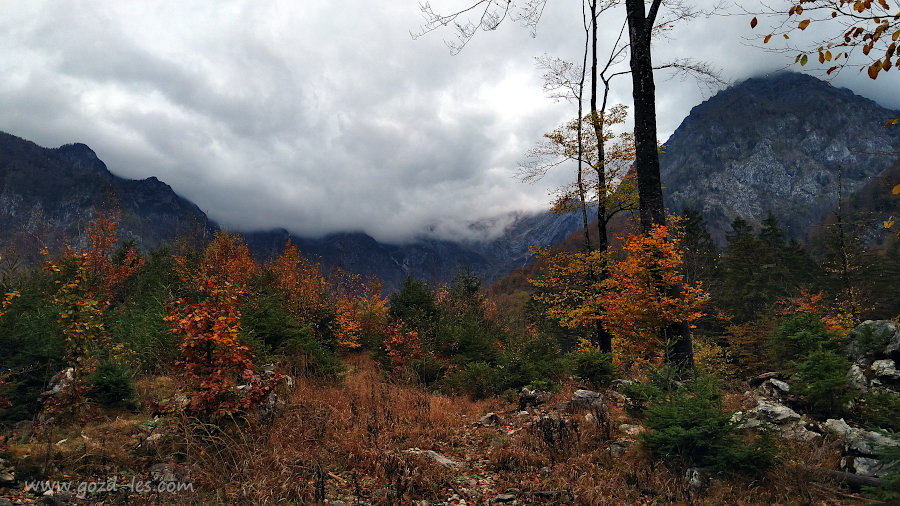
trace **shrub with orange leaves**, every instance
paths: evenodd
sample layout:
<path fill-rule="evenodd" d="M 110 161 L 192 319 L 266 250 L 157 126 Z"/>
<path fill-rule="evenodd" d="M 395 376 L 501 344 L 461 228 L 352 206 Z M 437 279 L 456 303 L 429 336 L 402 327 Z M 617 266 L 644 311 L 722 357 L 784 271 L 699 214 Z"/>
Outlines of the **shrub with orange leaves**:
<path fill-rule="evenodd" d="M 418 333 L 415 329 L 408 329 L 402 320 L 397 320 L 385 328 L 385 337 L 383 346 L 390 360 L 393 373 L 401 373 L 405 371 L 409 363 L 414 360 L 420 360 L 423 356 L 423 348 L 421 339 Z"/>
<path fill-rule="evenodd" d="M 194 291 L 196 297 L 183 297 L 171 305 L 168 320 L 172 332 L 183 337 L 180 345 L 181 359 L 175 363 L 181 367 L 187 401 L 184 405 L 168 407 L 206 418 L 220 418 L 251 409 L 263 401 L 278 381 L 278 374 L 270 378 L 263 379 L 258 376 L 249 350 L 239 342 L 240 304 L 247 294 L 249 281 L 256 268 L 247 247 L 238 237 L 224 233 L 218 233 L 197 264 L 192 266 L 183 256 L 175 259 L 183 281 Z"/>
<path fill-rule="evenodd" d="M 702 316 L 701 307 L 710 298 L 699 282 L 692 284 L 684 283 L 680 270 L 682 255 L 677 234 L 670 235 L 668 227 L 655 226 L 647 235 L 628 235 L 623 246 L 626 257 L 612 268 L 610 276 L 603 284 L 603 289 L 599 297 L 604 324 L 614 335 L 614 351 L 618 365 L 626 367 L 645 360 L 653 362 L 661 358 L 669 341 L 677 336 L 664 336 L 665 331 L 674 323 L 693 322 Z M 675 297 L 672 288 L 680 287 L 680 293 Z"/>
<path fill-rule="evenodd" d="M 837 300 L 830 302 L 825 299 L 823 292 L 813 293 L 801 288 L 800 295 L 782 300 L 780 314 L 787 315 L 796 312 L 815 314 L 819 316 L 829 332 L 840 335 L 846 335 L 860 320 L 859 315 L 862 309 L 852 302 L 860 297 L 851 297 L 844 300 Z"/>
<path fill-rule="evenodd" d="M 274 274 L 277 285 L 286 301 L 288 310 L 295 316 L 302 325 L 308 326 L 319 336 L 323 330 L 320 326 L 322 322 L 327 320 L 328 306 L 328 286 L 319 266 L 302 255 L 297 247 L 288 240 L 282 253 L 267 264 L 266 268 Z"/>
<path fill-rule="evenodd" d="M 61 262 L 48 261 L 44 269 L 57 274 L 56 284 L 58 288 L 52 302 L 61 306 L 58 321 L 65 336 L 66 358 L 75 370 L 75 377 L 91 372 L 96 361 L 110 355 L 117 357 L 123 353 L 122 346 L 113 344 L 106 331 L 104 311 L 109 308 L 110 299 L 117 288 L 140 268 L 144 261 L 133 246 L 129 248 L 121 262 L 113 262 L 112 256 L 118 240 L 117 231 L 117 211 L 110 215 L 97 210 L 97 218 L 87 226 L 88 249 L 80 252 L 67 247 Z"/>

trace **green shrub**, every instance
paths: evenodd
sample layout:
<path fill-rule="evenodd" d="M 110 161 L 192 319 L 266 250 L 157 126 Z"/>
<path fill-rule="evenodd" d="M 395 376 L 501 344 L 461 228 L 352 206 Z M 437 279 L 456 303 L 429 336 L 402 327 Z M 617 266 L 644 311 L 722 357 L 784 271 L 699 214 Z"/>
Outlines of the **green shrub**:
<path fill-rule="evenodd" d="M 468 364 L 445 379 L 444 386 L 455 393 L 462 394 L 467 394 L 475 400 L 483 399 L 492 396 L 500 391 L 498 387 L 500 378 L 499 371 L 484 362 L 474 362 Z"/>
<path fill-rule="evenodd" d="M 431 385 L 443 378 L 446 374 L 447 370 L 447 364 L 443 361 L 437 359 L 432 356 L 425 355 L 420 359 L 410 361 L 408 367 L 409 372 L 420 382 L 425 385 Z"/>
<path fill-rule="evenodd" d="M 583 381 L 587 382 L 596 387 L 607 386 L 612 379 L 615 369 L 613 365 L 611 353 L 607 353 L 597 350 L 590 351 L 578 351 L 574 352 L 569 356 L 572 363 L 572 369 L 575 375 Z"/>
<path fill-rule="evenodd" d="M 135 400 L 136 395 L 134 383 L 131 372 L 125 365 L 111 361 L 106 361 L 99 364 L 96 370 L 87 377 L 88 390 L 88 397 L 104 407 L 133 410 L 137 408 Z"/>
<path fill-rule="evenodd" d="M 835 335 L 828 332 L 826 325 L 817 314 L 806 313 L 796 313 L 786 318 L 776 330 L 772 338 L 770 347 L 774 361 L 784 372 L 791 373 L 796 372 L 797 364 L 803 361 L 811 353 L 820 349 L 832 351 L 838 351 L 840 347 L 840 342 Z"/>
<path fill-rule="evenodd" d="M 872 390 L 866 393 L 862 400 L 860 419 L 861 423 L 866 427 L 883 429 L 895 431 L 900 431 L 900 398 L 893 394 L 886 392 L 880 392 Z"/>
<path fill-rule="evenodd" d="M 806 358 L 796 366 L 797 372 L 797 392 L 802 396 L 804 405 L 812 413 L 824 416 L 837 417 L 846 415 L 846 405 L 853 400 L 855 393 L 848 384 L 846 375 L 851 365 L 850 360 L 832 350 L 820 349 L 810 353 Z"/>
<path fill-rule="evenodd" d="M 653 430 L 640 434 L 640 441 L 652 454 L 670 464 L 680 464 L 688 466 L 711 466 L 721 471 L 755 474 L 770 466 L 774 458 L 774 446 L 768 435 L 762 433 L 750 444 L 737 432 L 736 423 L 731 421 L 731 415 L 722 411 L 722 395 L 713 377 L 701 376 L 664 395 L 654 395 L 645 412 L 645 425 Z"/>

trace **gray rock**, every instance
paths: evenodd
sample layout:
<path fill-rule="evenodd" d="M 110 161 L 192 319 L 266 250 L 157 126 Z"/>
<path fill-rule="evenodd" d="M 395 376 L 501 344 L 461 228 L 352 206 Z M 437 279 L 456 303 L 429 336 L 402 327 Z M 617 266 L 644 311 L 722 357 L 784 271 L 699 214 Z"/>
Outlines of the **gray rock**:
<path fill-rule="evenodd" d="M 757 418 L 764 421 L 780 425 L 800 420 L 801 416 L 791 409 L 783 405 L 773 402 L 765 400 L 760 400 L 756 408 L 749 412 L 751 418 Z"/>
<path fill-rule="evenodd" d="M 626 453 L 628 449 L 632 447 L 636 442 L 632 439 L 626 438 L 620 438 L 610 444 L 609 448 L 610 454 L 614 457 L 620 457 Z"/>
<path fill-rule="evenodd" d="M 491 501 L 494 503 L 510 503 L 515 502 L 516 496 L 512 494 L 501 494 L 497 496 Z"/>
<path fill-rule="evenodd" d="M 828 419 L 823 426 L 839 434 L 843 440 L 843 449 L 846 454 L 857 456 L 870 457 L 877 457 L 878 452 L 880 447 L 887 446 L 900 446 L 900 443 L 880 433 L 851 427 L 842 419 L 837 420 L 833 419 Z"/>
<path fill-rule="evenodd" d="M 693 489 L 699 491 L 705 490 L 709 485 L 712 475 L 712 467 L 691 467 L 686 470 L 684 478 L 688 486 Z"/>
<path fill-rule="evenodd" d="M 0 475 L 0 485 L 6 486 L 15 484 L 16 480 L 14 474 L 10 472 L 2 472 Z"/>
<path fill-rule="evenodd" d="M 849 459 L 845 459 L 847 462 L 847 470 L 859 475 L 873 477 L 881 477 L 891 473 L 891 466 L 877 459 L 868 457 L 854 457 Z"/>
<path fill-rule="evenodd" d="M 0 506 L 13 506 L 14 503 L 9 499 L 5 498 L 0 498 Z"/>
<path fill-rule="evenodd" d="M 782 401 L 786 399 L 787 395 L 790 391 L 790 386 L 783 381 L 773 378 L 769 378 L 758 386 L 754 395 L 758 399 L 772 399 Z"/>
<path fill-rule="evenodd" d="M 780 433 L 783 438 L 798 441 L 812 441 L 822 438 L 822 435 L 809 429 L 805 423 L 801 419 L 801 421 L 780 426 Z"/>
<path fill-rule="evenodd" d="M 581 389 L 575 391 L 570 402 L 570 409 L 581 409 L 606 411 L 606 404 L 605 400 L 601 394 L 590 390 Z"/>
<path fill-rule="evenodd" d="M 875 336 L 882 336 L 889 342 L 883 351 L 884 355 L 890 356 L 895 359 L 900 359 L 900 326 L 888 320 L 867 320 L 855 327 L 848 335 L 845 344 L 845 351 L 852 361 L 856 361 L 863 357 L 866 351 L 861 345 L 860 341 L 860 337 L 866 333 L 870 332 Z"/>
<path fill-rule="evenodd" d="M 864 392 L 868 390 L 868 380 L 865 375 L 863 369 L 857 364 L 851 365 L 851 367 L 846 376 L 849 385 L 853 388 L 861 392 Z"/>
<path fill-rule="evenodd" d="M 900 380 L 900 371 L 897 370 L 894 360 L 890 359 L 886 359 L 882 360 L 876 360 L 871 367 L 873 374 L 880 379 L 889 381 Z"/>
<path fill-rule="evenodd" d="M 537 406 L 545 403 L 552 398 L 552 393 L 547 391 L 533 390 L 524 387 L 519 394 L 519 409 L 523 410 L 531 406 Z"/>
<path fill-rule="evenodd" d="M 418 455 L 422 455 L 442 465 L 450 467 L 458 467 L 460 464 L 432 450 L 426 450 L 424 451 L 417 448 L 410 448 L 404 452 Z"/>
<path fill-rule="evenodd" d="M 489 412 L 481 418 L 476 424 L 487 427 L 492 426 L 498 425 L 502 422 L 500 416 L 493 412 Z"/>

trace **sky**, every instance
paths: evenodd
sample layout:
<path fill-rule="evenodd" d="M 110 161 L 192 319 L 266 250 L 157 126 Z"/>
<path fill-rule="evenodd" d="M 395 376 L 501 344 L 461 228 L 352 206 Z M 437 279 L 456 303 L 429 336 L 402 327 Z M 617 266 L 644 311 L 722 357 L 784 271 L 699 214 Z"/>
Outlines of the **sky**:
<path fill-rule="evenodd" d="M 513 213 L 547 209 L 552 190 L 572 179 L 571 169 L 561 168 L 535 184 L 524 184 L 515 176 L 529 149 L 541 141 L 541 136 L 577 114 L 573 104 L 546 97 L 535 58 L 545 54 L 579 62 L 584 42 L 580 10 L 574 2 L 548 0 L 535 34 L 509 18 L 496 31 L 480 33 L 457 55 L 445 45 L 454 35 L 448 28 L 413 38 L 424 22 L 417 0 L 121 1 L 74 1 L 1 0 L 0 11 L 0 129 L 50 148 L 77 141 L 89 145 L 116 175 L 137 180 L 155 176 L 192 201 L 220 225 L 239 231 L 285 228 L 298 235 L 313 237 L 333 232 L 363 231 L 384 242 L 403 242 L 422 236 L 459 240 L 499 231 Z M 682 23 L 653 44 L 656 64 L 687 56 L 710 64 L 729 84 L 792 66 L 793 56 L 764 50 L 750 27 L 746 1 L 712 16 Z M 712 96 L 721 86 L 659 72 L 656 76 L 659 137 L 665 141 L 694 107 Z M 873 81 L 849 69 L 832 82 L 900 110 L 896 72 Z M 623 15 L 613 11 L 598 24 L 605 41 L 617 35 Z M 629 77 L 613 81 L 612 103 L 630 104 Z M 434 11 L 447 12 L 467 4 L 466 0 L 432 0 Z M 478 221 L 495 227 L 472 227 Z"/>

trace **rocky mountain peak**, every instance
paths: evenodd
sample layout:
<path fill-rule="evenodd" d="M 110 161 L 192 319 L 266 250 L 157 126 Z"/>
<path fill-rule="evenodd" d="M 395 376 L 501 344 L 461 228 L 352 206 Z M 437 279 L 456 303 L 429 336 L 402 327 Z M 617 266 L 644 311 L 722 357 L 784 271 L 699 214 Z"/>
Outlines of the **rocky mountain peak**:
<path fill-rule="evenodd" d="M 885 129 L 884 122 L 900 113 L 882 107 L 872 101 L 809 76 L 792 73 L 780 73 L 747 80 L 721 92 L 694 108 L 668 141 L 661 161 L 664 190 L 668 207 L 678 213 L 685 205 L 701 210 L 719 242 L 723 241 L 733 219 L 739 215 L 755 226 L 771 212 L 780 218 L 789 238 L 804 238 L 813 224 L 820 222 L 836 204 L 839 192 L 849 195 L 891 164 L 900 151 L 900 131 L 894 127 Z"/>

